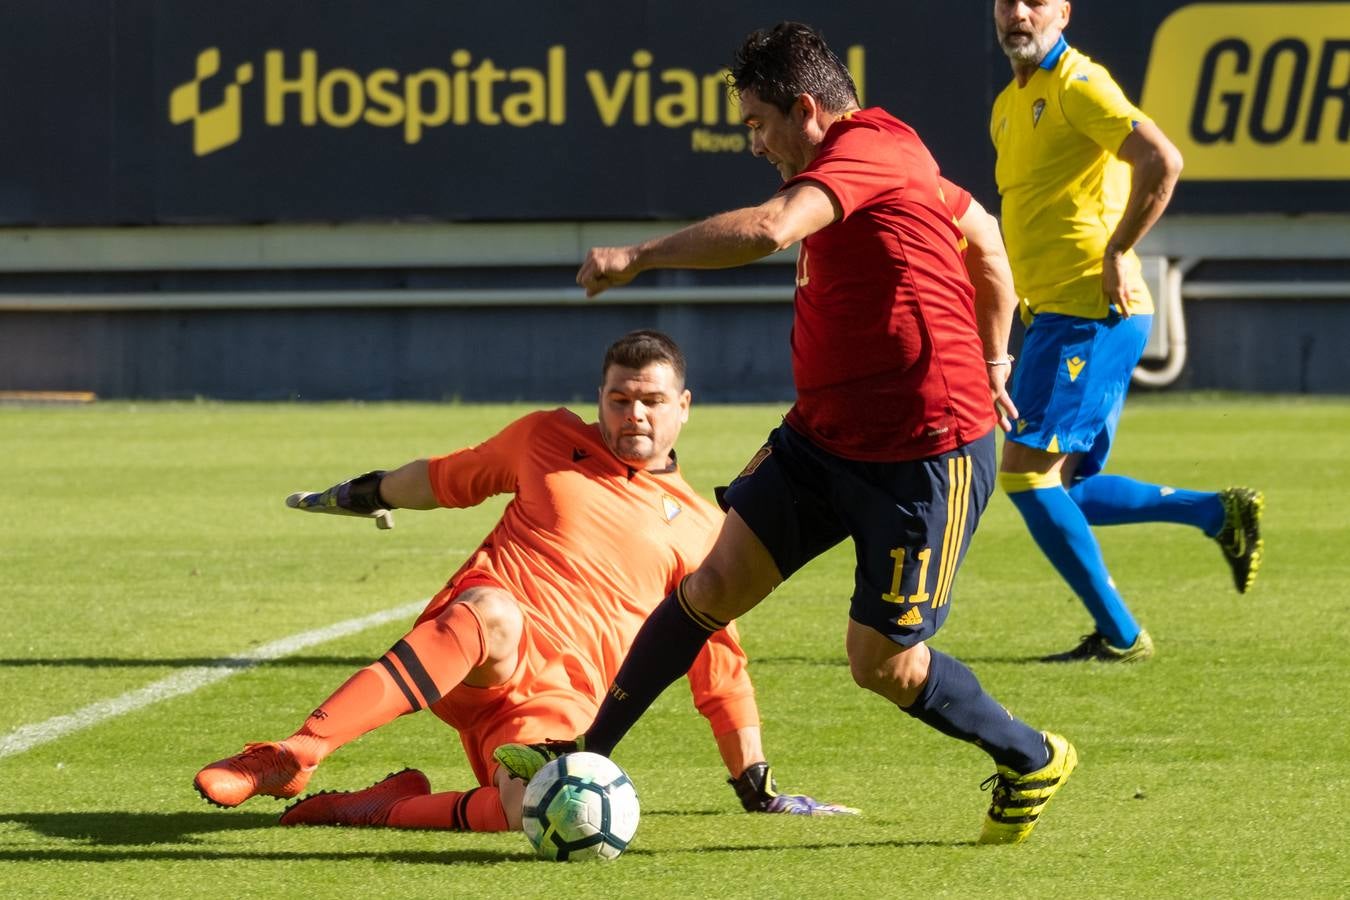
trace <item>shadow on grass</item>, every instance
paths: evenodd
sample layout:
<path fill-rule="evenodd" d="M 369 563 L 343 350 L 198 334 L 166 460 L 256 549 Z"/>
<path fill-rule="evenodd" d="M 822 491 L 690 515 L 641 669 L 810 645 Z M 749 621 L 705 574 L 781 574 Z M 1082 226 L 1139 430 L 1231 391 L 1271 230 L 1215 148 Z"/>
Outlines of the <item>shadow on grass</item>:
<path fill-rule="evenodd" d="M 752 665 L 763 666 L 781 665 L 786 666 L 816 666 L 846 668 L 849 664 L 845 656 L 816 657 L 812 656 L 791 656 L 765 654 L 757 656 L 752 656 L 750 660 Z"/>
<path fill-rule="evenodd" d="M 481 864 L 533 858 L 526 848 L 519 852 L 504 852 L 471 848 L 441 851 L 350 850 L 346 851 L 241 849 L 214 847 L 207 836 L 213 833 L 277 828 L 277 814 L 212 811 L 165 813 L 103 811 L 72 813 L 0 813 L 0 824 L 15 823 L 43 836 L 85 845 L 24 850 L 10 849 L 0 850 L 0 862 L 84 862 L 202 860 L 281 861 L 328 861 L 361 860 L 423 864 L 469 863 Z M 163 846 L 176 844 L 198 845 L 186 847 Z M 285 829 L 289 832 L 310 829 Z"/>
<path fill-rule="evenodd" d="M 958 657 L 962 662 L 968 665 L 995 664 L 1009 664 L 1020 665 L 1031 664 L 1045 668 L 1049 671 L 1060 671 L 1073 672 L 1075 663 L 1045 663 L 1041 655 L 1023 656 L 1013 656 L 969 654 Z"/>
<path fill-rule="evenodd" d="M 221 860 L 302 862 L 309 861 L 366 861 L 413 864 L 444 865 L 448 863 L 475 864 L 494 864 L 510 861 L 533 861 L 529 852 L 507 853 L 477 850 L 336 852 L 332 851 L 258 851 L 212 852 L 200 850 L 154 849 L 101 850 L 97 849 L 53 849 L 30 851 L 0 851 L 0 862 L 115 862 L 138 861 L 217 861 Z"/>
<path fill-rule="evenodd" d="M 753 656 L 749 659 L 752 666 L 814 666 L 846 669 L 850 664 L 845 656 L 833 657 L 781 656 L 767 655 Z M 958 657 L 964 664 L 1043 664 L 1041 656 L 1023 656 L 964 654 Z"/>
<path fill-rule="evenodd" d="M 277 667 L 314 667 L 337 666 L 348 668 L 362 668 L 370 664 L 375 657 L 309 656 L 297 656 L 262 661 L 243 657 L 207 658 L 124 658 L 102 657 L 30 658 L 24 659 L 0 658 L 0 668 L 48 667 L 97 668 L 179 668 L 199 667 L 243 669 L 262 666 Z"/>
<path fill-rule="evenodd" d="M 0 813 L 0 823 L 14 823 L 49 838 L 95 845 L 24 850 L 0 850 L 0 862 L 82 862 L 204 860 L 279 861 L 371 861 L 442 865 L 448 863 L 481 864 L 535 860 L 527 850 L 507 852 L 474 848 L 429 851 L 415 850 L 243 850 L 232 848 L 208 849 L 201 837 L 212 833 L 275 827 L 276 817 L 270 814 L 201 812 L 157 813 L 103 811 L 75 813 Z M 821 842 L 818 832 L 801 844 L 776 843 L 771 845 L 708 846 L 687 849 L 701 853 L 733 853 L 814 849 L 955 847 L 974 846 L 974 841 L 945 841 L 906 840 Z M 658 856 L 668 852 L 637 848 L 627 851 L 630 856 Z M 199 848 L 162 846 L 183 843 L 203 845 Z M 687 813 L 665 813 L 674 817 Z M 451 842 L 459 836 L 446 835 Z"/>
<path fill-rule="evenodd" d="M 363 668 L 371 663 L 375 657 L 360 656 L 297 656 L 262 661 L 239 657 L 211 658 L 204 657 L 164 658 L 69 657 L 63 658 L 0 658 L 0 669 L 34 667 L 106 668 L 173 668 L 204 667 L 241 669 L 260 666 L 279 667 L 326 667 Z M 849 664 L 846 656 L 826 657 L 763 655 L 750 658 L 755 666 L 813 666 L 837 668 L 847 668 Z M 1005 656 L 972 654 L 960 657 L 967 664 L 1021 664 L 1042 662 L 1040 656 Z"/>
<path fill-rule="evenodd" d="M 212 832 L 274 827 L 279 814 L 212 811 L 167 813 L 100 811 L 96 812 L 0 813 L 0 823 L 12 822 L 48 837 L 122 846 L 188 842 L 196 835 Z"/>

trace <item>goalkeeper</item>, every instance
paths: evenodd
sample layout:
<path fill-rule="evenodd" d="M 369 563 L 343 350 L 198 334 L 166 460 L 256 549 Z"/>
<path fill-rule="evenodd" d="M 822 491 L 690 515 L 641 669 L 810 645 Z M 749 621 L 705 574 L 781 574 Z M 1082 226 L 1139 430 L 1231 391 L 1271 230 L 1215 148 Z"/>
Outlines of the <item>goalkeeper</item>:
<path fill-rule="evenodd" d="M 409 768 L 361 791 L 315 793 L 285 809 L 280 823 L 485 831 L 519 830 L 524 784 L 496 764 L 492 750 L 503 743 L 539 741 L 559 733 L 578 733 L 590 723 L 646 615 L 703 559 L 716 533 L 722 515 L 687 484 L 678 469 L 673 447 L 690 409 L 683 354 L 670 338 L 657 332 L 639 330 L 612 344 L 603 360 L 598 422 L 587 424 L 566 409 L 530 413 L 477 446 L 344 482 L 320 494 L 295 495 L 288 503 L 314 511 L 369 515 L 392 508 L 466 508 L 502 492 L 515 494 L 495 528 L 430 603 L 411 630 L 382 657 L 347 680 L 285 741 L 247 744 L 241 753 L 209 764 L 193 780 L 205 800 L 231 808 L 258 794 L 289 799 L 304 790 L 318 764 L 340 746 L 403 715 L 427 708 L 457 731 L 479 785 L 471 790 L 432 793 L 426 775 Z M 747 811 L 819 815 L 857 812 L 805 796 L 778 794 L 763 752 L 756 701 L 733 625 L 713 637 L 687 673 L 696 706 L 709 723 L 739 799 Z"/>

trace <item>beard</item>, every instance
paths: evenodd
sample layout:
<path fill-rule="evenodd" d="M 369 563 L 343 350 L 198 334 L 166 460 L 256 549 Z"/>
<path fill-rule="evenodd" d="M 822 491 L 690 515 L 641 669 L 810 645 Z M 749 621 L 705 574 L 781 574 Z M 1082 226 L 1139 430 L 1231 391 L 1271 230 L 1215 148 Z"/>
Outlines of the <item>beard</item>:
<path fill-rule="evenodd" d="M 1000 36 L 1000 45 L 1006 55 L 1013 63 L 1028 64 L 1039 63 L 1050 50 L 1054 42 L 1048 34 L 1036 35 L 1017 34 Z"/>

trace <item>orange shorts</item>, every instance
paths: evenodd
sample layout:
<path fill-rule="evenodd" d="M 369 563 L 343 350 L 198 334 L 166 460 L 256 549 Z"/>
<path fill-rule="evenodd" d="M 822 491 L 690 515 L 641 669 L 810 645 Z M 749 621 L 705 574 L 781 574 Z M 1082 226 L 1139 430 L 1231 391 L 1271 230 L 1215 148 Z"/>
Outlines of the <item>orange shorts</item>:
<path fill-rule="evenodd" d="M 503 743 L 516 742 L 531 743 L 547 739 L 572 738 L 590 726 L 606 688 L 594 666 L 521 605 L 524 621 L 515 670 L 505 682 L 484 688 L 460 684 L 429 709 L 457 731 L 479 784 L 490 785 L 497 766 L 491 753 Z M 487 586 L 500 587 L 494 579 L 482 573 L 469 572 L 456 579 L 434 598 L 418 621 L 438 616 L 456 597 L 471 587 Z"/>

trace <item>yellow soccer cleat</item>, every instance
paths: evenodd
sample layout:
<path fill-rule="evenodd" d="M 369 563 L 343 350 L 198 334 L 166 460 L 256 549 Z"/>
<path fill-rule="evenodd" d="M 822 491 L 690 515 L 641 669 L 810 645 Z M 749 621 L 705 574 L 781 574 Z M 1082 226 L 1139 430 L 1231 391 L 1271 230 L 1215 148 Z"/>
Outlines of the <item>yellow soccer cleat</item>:
<path fill-rule="evenodd" d="M 1050 762 L 1040 769 L 1022 776 L 1003 766 L 981 785 L 982 790 L 992 786 L 993 796 L 983 824 L 978 844 L 1006 844 L 1022 842 L 1031 834 L 1046 804 L 1066 781 L 1078 763 L 1076 748 L 1063 737 L 1049 732 L 1043 732 L 1046 743 L 1051 752 Z"/>
<path fill-rule="evenodd" d="M 1232 571 L 1235 586 L 1239 593 L 1246 593 L 1254 583 L 1262 560 L 1263 542 L 1260 531 L 1260 521 L 1264 508 L 1264 497 L 1261 492 L 1242 487 L 1231 487 L 1218 492 L 1225 514 L 1224 525 L 1215 537 Z"/>
<path fill-rule="evenodd" d="M 1154 655 L 1154 645 L 1147 631 L 1141 629 L 1134 643 L 1129 648 L 1118 648 L 1110 644 L 1103 635 L 1098 632 L 1083 636 L 1079 645 L 1068 651 L 1040 658 L 1042 662 L 1056 663 L 1089 661 L 1107 663 L 1133 663 L 1146 661 Z"/>
<path fill-rule="evenodd" d="M 563 755 L 584 750 L 584 735 L 572 741 L 550 740 L 534 744 L 512 743 L 505 744 L 495 748 L 493 757 L 510 776 L 528 781 L 551 760 Z"/>

